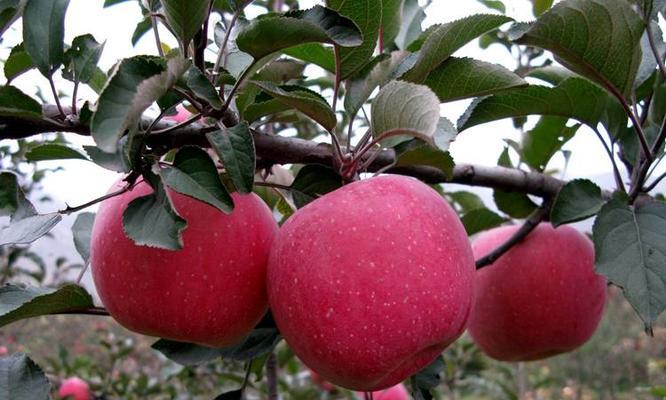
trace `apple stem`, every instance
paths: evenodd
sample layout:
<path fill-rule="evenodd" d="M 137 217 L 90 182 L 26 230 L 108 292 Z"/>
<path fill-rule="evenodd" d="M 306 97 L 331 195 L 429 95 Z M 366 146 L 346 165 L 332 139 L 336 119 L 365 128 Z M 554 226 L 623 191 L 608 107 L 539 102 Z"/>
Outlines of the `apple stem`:
<path fill-rule="evenodd" d="M 521 227 L 505 242 L 499 246 L 490 253 L 476 261 L 476 269 L 480 269 L 492 264 L 514 246 L 519 243 L 540 224 L 539 223 L 547 219 L 549 214 L 552 203 L 551 199 L 546 199 L 540 208 L 539 208 L 529 216 Z"/>

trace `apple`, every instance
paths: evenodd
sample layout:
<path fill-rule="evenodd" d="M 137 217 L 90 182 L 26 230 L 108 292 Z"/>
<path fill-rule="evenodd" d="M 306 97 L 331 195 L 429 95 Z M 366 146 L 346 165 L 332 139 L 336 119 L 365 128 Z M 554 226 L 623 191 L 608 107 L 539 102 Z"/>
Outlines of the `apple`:
<path fill-rule="evenodd" d="M 486 354 L 493 358 L 504 361 L 527 361 L 541 359 L 573 350 L 585 343 L 595 331 L 602 315 L 606 298 L 606 279 L 594 272 L 594 246 L 586 236 L 569 226 L 554 228 L 549 223 L 541 223 L 521 242 L 512 248 L 491 265 L 479 270 L 476 278 L 475 303 L 468 329 L 473 339 Z M 473 248 L 476 258 L 484 256 L 503 243 L 520 228 L 516 226 L 505 226 L 482 233 L 474 243 Z"/>
<path fill-rule="evenodd" d="M 266 277 L 266 266 L 271 243 L 277 231 L 277 225 L 268 207 L 255 195 L 231 194 L 235 204 L 233 212 L 228 215 L 202 202 L 169 190 L 175 209 L 189 223 L 183 234 L 183 250 L 173 251 L 137 245 L 125 235 L 122 224 L 122 215 L 129 202 L 138 197 L 150 194 L 153 190 L 147 183 L 141 182 L 131 191 L 102 202 L 93 225 L 91 244 L 91 265 L 94 283 L 101 299 L 111 316 L 127 329 L 147 335 L 217 347 L 233 344 L 243 338 L 259 321 L 267 310 Z M 121 185 L 117 184 L 110 191 L 118 190 Z"/>
<path fill-rule="evenodd" d="M 359 391 L 375 391 L 395 385 L 427 365 L 463 332 L 472 306 L 474 263 L 471 247 L 464 229 L 455 212 L 436 191 L 415 179 L 402 176 L 386 175 L 352 183 L 319 198 L 296 212 L 283 226 L 272 248 L 268 268 L 269 304 L 282 335 L 298 357 L 324 379 L 336 385 Z"/>
<path fill-rule="evenodd" d="M 83 380 L 77 377 L 71 377 L 64 380 L 61 385 L 58 392 L 59 397 L 63 399 L 82 400 L 89 400 L 92 398 L 91 395 L 89 385 Z"/>
<path fill-rule="evenodd" d="M 192 115 L 184 106 L 180 105 L 176 107 L 177 114 L 173 115 L 166 116 L 162 119 L 169 121 L 173 121 L 179 123 L 183 122 L 190 118 Z"/>
<path fill-rule="evenodd" d="M 9 352 L 7 347 L 5 346 L 0 346 L 0 356 L 4 356 L 8 354 Z"/>
<path fill-rule="evenodd" d="M 312 382 L 317 386 L 327 392 L 332 392 L 335 390 L 335 386 L 333 385 L 329 382 L 321 378 L 319 374 L 312 370 L 309 371 Z"/>
<path fill-rule="evenodd" d="M 399 384 L 386 389 L 378 391 L 372 392 L 372 400 L 409 400 L 409 392 L 403 384 Z M 366 399 L 364 393 L 359 393 L 356 397 L 360 400 Z"/>

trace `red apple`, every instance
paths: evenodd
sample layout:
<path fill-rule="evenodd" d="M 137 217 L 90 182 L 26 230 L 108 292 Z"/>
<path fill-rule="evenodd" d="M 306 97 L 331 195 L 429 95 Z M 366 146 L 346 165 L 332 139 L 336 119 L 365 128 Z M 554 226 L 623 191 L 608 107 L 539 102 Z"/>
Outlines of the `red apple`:
<path fill-rule="evenodd" d="M 7 347 L 5 346 L 0 346 L 0 356 L 4 356 L 8 354 L 8 352 L 9 352 Z"/>
<path fill-rule="evenodd" d="M 372 392 L 372 400 L 409 400 L 409 392 L 403 384 L 399 384 L 384 390 Z M 356 397 L 360 400 L 364 400 L 365 398 L 364 393 L 359 393 Z"/>
<path fill-rule="evenodd" d="M 179 123 L 183 122 L 190 118 L 193 115 L 186 108 L 181 105 L 180 105 L 176 107 L 176 109 L 177 113 L 175 115 L 165 116 L 163 120 L 172 121 Z"/>
<path fill-rule="evenodd" d="M 228 215 L 211 206 L 186 196 L 170 191 L 175 208 L 188 224 L 183 234 L 184 248 L 176 252 L 137 245 L 125 235 L 122 225 L 122 214 L 130 200 L 153 192 L 149 185 L 141 182 L 131 191 L 103 202 L 98 211 L 93 227 L 91 245 L 91 263 L 94 282 L 101 299 L 108 311 L 120 324 L 133 331 L 148 335 L 212 346 L 225 346 L 240 340 L 255 326 L 267 310 L 267 298 L 265 286 L 267 260 L 273 238 L 277 231 L 277 225 L 268 207 L 254 194 L 244 195 L 232 194 L 235 204 L 233 212 Z M 110 190 L 119 189 L 118 184 Z"/>
<path fill-rule="evenodd" d="M 283 226 L 273 246 L 268 267 L 269 302 L 280 331 L 297 356 L 309 367 L 331 383 L 354 390 L 365 391 L 379 390 L 395 385 L 427 365 L 464 331 L 472 303 L 474 268 L 473 254 L 465 231 L 454 211 L 436 191 L 415 179 L 401 176 L 387 175 L 349 184 L 314 201 L 296 212 Z"/>
<path fill-rule="evenodd" d="M 312 382 L 316 385 L 322 389 L 327 392 L 331 392 L 335 390 L 335 386 L 329 382 L 321 378 L 319 374 L 312 370 L 309 371 Z"/>
<path fill-rule="evenodd" d="M 469 325 L 471 336 L 484 352 L 496 359 L 504 361 L 525 361 L 541 359 L 573 350 L 586 342 L 594 332 L 601 318 L 606 297 L 606 279 L 594 272 L 594 246 L 587 237 L 569 226 L 562 226 L 555 229 L 549 224 L 543 222 L 521 242 L 507 252 L 494 263 L 477 271 L 475 304 Z M 487 254 L 504 242 L 517 230 L 517 226 L 495 228 L 480 235 L 473 245 L 475 256 L 479 258 Z"/>
<path fill-rule="evenodd" d="M 59 397 L 63 399 L 80 400 L 90 400 L 91 398 L 90 389 L 88 384 L 83 380 L 77 377 L 70 377 L 63 381 L 58 392 Z"/>

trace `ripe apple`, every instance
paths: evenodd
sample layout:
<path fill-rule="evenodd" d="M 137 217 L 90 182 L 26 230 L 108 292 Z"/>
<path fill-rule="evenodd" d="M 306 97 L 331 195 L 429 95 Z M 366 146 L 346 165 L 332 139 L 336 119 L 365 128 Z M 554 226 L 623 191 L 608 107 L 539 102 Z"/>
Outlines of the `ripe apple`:
<path fill-rule="evenodd" d="M 176 107 L 176 109 L 177 113 L 175 115 L 165 116 L 163 120 L 172 121 L 179 123 L 183 122 L 190 118 L 193 115 L 186 108 L 181 105 L 180 105 Z"/>
<path fill-rule="evenodd" d="M 372 400 L 409 400 L 409 392 L 403 384 L 399 384 L 383 390 L 372 392 Z M 356 397 L 360 400 L 366 399 L 364 393 L 359 393 Z"/>
<path fill-rule="evenodd" d="M 7 347 L 5 346 L 0 346 L 0 356 L 4 356 L 8 354 L 9 352 Z"/>
<path fill-rule="evenodd" d="M 586 342 L 594 332 L 601 318 L 606 297 L 606 279 L 594 272 L 594 246 L 587 237 L 569 226 L 562 226 L 555 229 L 550 224 L 542 223 L 521 242 L 507 252 L 494 263 L 477 271 L 475 304 L 468 328 L 473 339 L 485 353 L 496 359 L 504 361 L 525 361 L 541 359 L 573 350 Z M 479 258 L 487 254 L 504 242 L 517 230 L 517 225 L 492 229 L 480 235 L 473 245 L 474 254 Z"/>
<path fill-rule="evenodd" d="M 183 234 L 184 248 L 176 252 L 137 245 L 125 235 L 122 225 L 122 214 L 130 200 L 153 192 L 148 184 L 141 182 L 131 191 L 103 202 L 95 219 L 91 242 L 91 264 L 94 282 L 103 303 L 111 315 L 123 326 L 137 333 L 217 347 L 232 344 L 246 335 L 262 317 L 267 308 L 266 281 L 266 266 L 271 243 L 278 230 L 269 208 L 255 195 L 231 194 L 235 204 L 233 212 L 228 215 L 209 205 L 178 193 L 169 191 L 175 207 L 188 224 Z M 111 191 L 119 189 L 118 183 Z"/>
<path fill-rule="evenodd" d="M 427 365 L 464 331 L 472 303 L 474 268 L 473 254 L 465 231 L 454 211 L 437 192 L 417 180 L 403 176 L 387 175 L 352 183 L 314 201 L 296 212 L 283 226 L 272 248 L 268 269 L 269 303 L 280 331 L 297 356 L 324 379 L 342 387 L 360 391 L 380 390 L 395 385 Z"/>
<path fill-rule="evenodd" d="M 58 396 L 63 399 L 82 400 L 91 400 L 91 395 L 89 385 L 83 380 L 77 377 L 70 377 L 63 381 L 58 392 Z"/>

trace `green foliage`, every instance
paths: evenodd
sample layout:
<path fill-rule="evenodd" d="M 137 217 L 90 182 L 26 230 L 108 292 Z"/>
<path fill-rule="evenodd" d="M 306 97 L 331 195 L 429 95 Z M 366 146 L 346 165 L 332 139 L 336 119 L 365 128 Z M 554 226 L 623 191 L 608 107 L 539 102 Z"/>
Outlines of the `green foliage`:
<path fill-rule="evenodd" d="M 551 214 L 551 220 L 554 226 L 558 226 L 562 224 L 583 220 L 597 214 L 600 210 L 604 203 L 602 196 L 601 190 L 597 185 L 590 181 L 585 179 L 576 179 L 565 184 L 558 194 L 552 207 Z"/>
<path fill-rule="evenodd" d="M 197 32 L 201 29 L 207 18 L 209 1 L 207 0 L 159 0 L 163 7 L 164 13 L 169 26 L 179 39 L 185 56 L 187 54 L 187 48 Z"/>
<path fill-rule="evenodd" d="M 255 156 L 254 141 L 248 125 L 245 123 L 241 123 L 233 127 L 228 128 L 206 134 L 208 139 L 222 161 L 227 172 L 239 193 L 250 193 L 253 187 L 256 161 Z"/>
<path fill-rule="evenodd" d="M 41 368 L 34 363 L 31 359 L 24 354 L 16 354 L 9 357 L 0 358 L 0 397 L 8 399 L 25 399 L 44 400 L 49 398 L 50 384 Z"/>
<path fill-rule="evenodd" d="M 50 78 L 63 62 L 65 57 L 64 46 L 65 15 L 70 0 L 28 0 L 23 11 L 23 37 L 25 50 L 30 56 L 33 62 L 44 76 Z"/>

